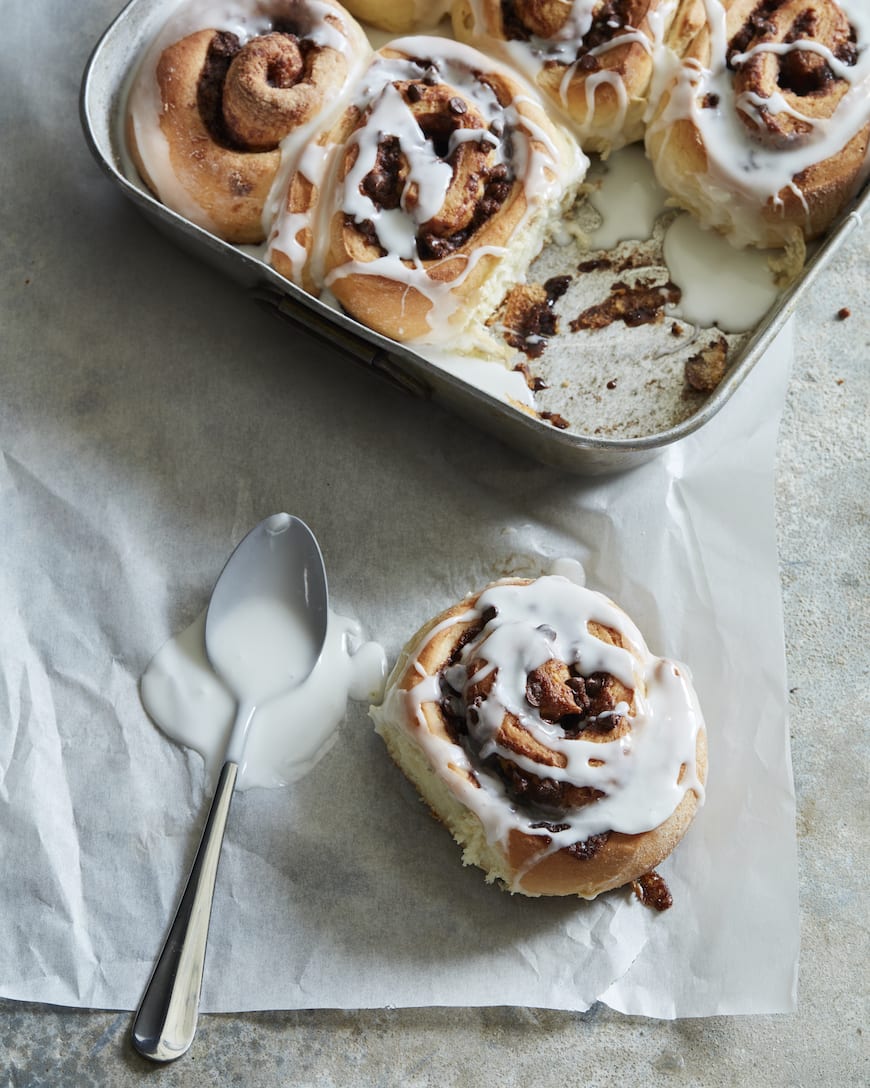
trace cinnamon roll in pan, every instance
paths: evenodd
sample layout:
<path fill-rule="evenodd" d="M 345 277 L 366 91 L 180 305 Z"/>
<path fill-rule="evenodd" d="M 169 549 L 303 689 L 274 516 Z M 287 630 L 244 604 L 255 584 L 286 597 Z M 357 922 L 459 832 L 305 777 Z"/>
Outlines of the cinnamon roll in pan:
<path fill-rule="evenodd" d="M 822 234 L 858 189 L 867 173 L 870 132 L 870 5 L 861 0 L 693 0 L 703 22 L 647 125 L 646 145 L 660 183 L 704 225 L 723 232 L 737 245 L 786 248 L 792 252 L 795 271 L 802 263 L 806 241 Z"/>
<path fill-rule="evenodd" d="M 584 150 L 605 153 L 642 138 L 654 67 L 671 32 L 677 7 L 676 0 L 456 0 L 451 13 L 455 36 L 504 59 L 530 79 L 554 106 L 567 114 Z M 672 49 L 680 50 L 679 43 L 670 42 Z"/>
<path fill-rule="evenodd" d="M 550 119 L 530 89 L 520 85 L 507 69 L 465 45 L 440 38 L 413 37 L 398 40 L 380 51 L 359 85 L 361 89 L 338 123 L 311 147 L 289 183 L 287 205 L 270 246 L 270 261 L 279 272 L 310 290 L 324 286 L 354 318 L 397 341 L 450 342 L 463 351 L 485 334 L 484 323 L 514 281 L 522 279 L 548 233 L 574 199 L 588 162 L 568 134 Z"/>
<path fill-rule="evenodd" d="M 208 4 L 199 0 L 184 6 L 160 33 L 140 65 L 130 94 L 127 127 L 129 149 L 142 178 L 164 204 L 199 226 L 232 243 L 258 243 L 265 240 L 276 194 L 290 159 L 312 136 L 312 126 L 335 114 L 354 77 L 372 53 L 361 27 L 334 0 L 231 0 L 225 4 Z"/>
<path fill-rule="evenodd" d="M 634 622 L 611 600 L 556 575 L 495 583 L 437 616 L 411 639 L 392 672 L 383 703 L 370 712 L 392 758 L 463 849 L 463 862 L 483 868 L 488 879 L 524 895 L 573 895 L 590 898 L 648 875 L 678 844 L 703 798 L 707 764 L 704 722 L 686 667 L 651 654 Z"/>

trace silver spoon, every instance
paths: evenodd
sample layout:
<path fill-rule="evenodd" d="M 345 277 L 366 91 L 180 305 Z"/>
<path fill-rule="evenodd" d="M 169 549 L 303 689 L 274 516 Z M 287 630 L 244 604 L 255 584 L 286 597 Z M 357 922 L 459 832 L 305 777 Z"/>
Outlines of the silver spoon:
<path fill-rule="evenodd" d="M 321 654 L 326 636 L 328 604 L 326 575 L 318 543 L 304 522 L 287 514 L 276 514 L 257 525 L 235 549 L 217 580 L 208 607 L 205 628 L 205 650 L 211 664 L 237 698 L 237 711 L 215 794 L 193 865 L 173 922 L 133 1022 L 132 1043 L 147 1058 L 161 1062 L 176 1060 L 187 1051 L 195 1035 L 215 880 L 230 803 L 242 759 L 247 735 L 256 707 L 303 682 L 312 671 Z M 282 674 L 258 686 L 255 699 L 247 694 L 220 641 L 221 626 L 236 609 L 259 599 L 285 606 L 302 625 L 304 635 Z"/>

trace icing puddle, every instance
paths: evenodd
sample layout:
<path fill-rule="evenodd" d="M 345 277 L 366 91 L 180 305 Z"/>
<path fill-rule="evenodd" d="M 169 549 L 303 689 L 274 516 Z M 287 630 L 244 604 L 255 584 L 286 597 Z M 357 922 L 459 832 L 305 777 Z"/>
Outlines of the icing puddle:
<path fill-rule="evenodd" d="M 266 702 L 256 710 L 249 732 L 237 784 L 237 789 L 283 787 L 305 776 L 336 742 L 349 699 L 367 701 L 378 698 L 387 668 L 382 646 L 363 640 L 360 625 L 329 610 L 324 651 L 309 677 L 301 685 Z M 190 626 L 166 642 L 151 661 L 141 679 L 140 694 L 145 709 L 166 736 L 200 753 L 209 767 L 217 767 L 222 758 L 234 719 L 236 700 L 210 666 L 204 650 L 205 611 Z M 268 691 L 283 656 L 272 652 L 260 656 L 257 681 Z M 244 623 L 234 624 L 223 649 L 229 657 L 242 654 L 250 624 L 254 616 Z"/>

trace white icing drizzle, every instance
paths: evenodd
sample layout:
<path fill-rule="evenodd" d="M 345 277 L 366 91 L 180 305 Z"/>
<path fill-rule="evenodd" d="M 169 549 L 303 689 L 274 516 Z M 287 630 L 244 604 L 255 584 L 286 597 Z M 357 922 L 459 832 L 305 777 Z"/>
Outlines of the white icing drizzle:
<path fill-rule="evenodd" d="M 589 234 L 589 247 L 595 250 L 609 250 L 621 242 L 630 240 L 643 241 L 651 238 L 656 220 L 666 209 L 667 194 L 657 182 L 650 163 L 640 146 L 632 145 L 615 152 L 603 163 L 594 163 L 587 177 L 590 187 L 587 199 L 591 205 L 602 217 L 600 225 Z"/>
<path fill-rule="evenodd" d="M 804 38 L 791 43 L 761 43 L 733 59 L 736 63 L 761 53 L 784 55 L 795 50 L 808 50 L 824 58 L 834 74 L 850 85 L 829 118 L 802 118 L 777 91 L 766 99 L 753 93 L 737 94 L 727 62 L 726 6 L 719 0 L 703 0 L 711 43 L 711 59 L 706 66 L 691 57 L 683 63 L 671 62 L 670 70 L 676 73 L 667 104 L 650 126 L 650 135 L 686 119 L 697 127 L 706 152 L 711 225 L 726 228 L 737 245 L 752 244 L 756 233 L 754 212 L 786 188 L 798 193 L 795 177 L 810 166 L 836 155 L 870 120 L 870 5 L 864 0 L 837 0 L 840 8 L 857 34 L 857 62 L 853 67 L 842 63 L 821 43 Z M 770 114 L 784 112 L 809 122 L 812 131 L 784 147 L 768 147 L 753 139 L 738 114 L 738 106 L 757 119 L 762 106 Z M 668 158 L 667 144 L 658 155 L 660 161 Z M 744 203 L 735 208 L 734 196 L 743 198 Z"/>
<path fill-rule="evenodd" d="M 287 205 L 286 192 L 288 178 L 284 177 L 279 192 L 281 205 L 274 219 L 272 232 L 267 242 L 265 261 L 270 262 L 273 251 L 280 250 L 292 264 L 291 279 L 300 284 L 310 254 L 300 236 L 313 223 L 310 212 L 292 212 Z M 288 173 L 296 169 L 319 190 L 324 185 L 330 165 L 334 148 L 323 144 L 313 137 L 300 154 L 293 159 L 288 158 Z M 319 283 L 322 279 L 322 246 L 312 256 L 312 272 Z M 273 193 L 279 190 L 277 184 L 273 189 Z M 319 258 L 319 265 L 314 265 Z"/>
<path fill-rule="evenodd" d="M 550 39 L 532 33 L 527 41 L 506 39 L 498 33 L 499 25 L 493 22 L 495 15 L 488 17 L 484 0 L 467 0 L 473 21 L 473 34 L 486 43 L 486 47 L 506 59 L 534 83 L 547 68 L 557 65 L 563 68 L 559 89 L 560 104 L 581 142 L 595 136 L 616 148 L 624 143 L 622 132 L 629 103 L 629 95 L 623 78 L 617 70 L 604 68 L 586 75 L 584 84 L 587 114 L 585 120 L 570 116 L 568 92 L 582 62 L 577 53 L 591 28 L 602 0 L 565 0 L 570 10 L 564 23 Z M 661 3 L 653 2 L 645 16 L 646 28 L 642 29 L 626 25 L 612 24 L 613 37 L 585 52 L 585 56 L 600 57 L 617 48 L 638 44 L 652 57 L 655 66 L 664 47 L 664 37 L 678 6 L 678 0 L 665 0 Z M 602 84 L 612 87 L 617 96 L 619 108 L 607 125 L 595 111 L 595 94 Z"/>
<path fill-rule="evenodd" d="M 291 16 L 299 26 L 301 39 L 323 48 L 331 48 L 345 57 L 348 65 L 347 90 L 366 64 L 371 52 L 361 28 L 337 6 L 315 0 L 188 0 L 163 25 L 144 54 L 130 90 L 128 110 L 139 152 L 161 201 L 182 216 L 204 229 L 215 232 L 215 226 L 208 213 L 180 183 L 172 166 L 169 144 L 160 125 L 163 106 L 156 76 L 157 64 L 164 49 L 205 28 L 235 34 L 241 45 L 271 31 L 277 19 Z M 263 230 L 267 235 L 281 205 L 283 189 L 296 159 L 306 152 L 319 128 L 343 106 L 344 96 L 337 96 L 321 113 L 289 133 L 280 143 L 281 163 L 263 210 Z M 343 30 L 336 26 L 334 21 L 341 21 Z"/>
<path fill-rule="evenodd" d="M 366 124 L 352 135 L 348 146 L 357 149 L 356 159 L 344 181 L 343 212 L 353 217 L 355 222 L 371 221 L 381 246 L 397 258 L 413 261 L 417 254 L 416 235 L 420 225 L 433 217 L 443 205 L 453 176 L 453 171 L 449 163 L 438 156 L 431 141 L 427 139 L 393 82 L 387 82 L 369 108 Z M 409 166 L 400 208 L 386 209 L 378 207 L 361 187 L 365 177 L 375 168 L 380 140 L 386 135 L 397 138 Z M 406 198 L 412 186 L 417 190 L 417 200 L 410 210 Z"/>
<path fill-rule="evenodd" d="M 361 701 L 379 697 L 385 674 L 385 651 L 376 643 L 363 641 L 359 624 L 329 611 L 325 647 L 312 673 L 300 685 L 258 706 L 247 735 L 237 788 L 284 786 L 306 775 L 334 744 L 350 698 Z M 162 646 L 148 666 L 141 680 L 140 692 L 144 708 L 168 737 L 199 752 L 212 769 L 220 765 L 235 716 L 235 699 L 210 666 L 204 650 L 204 612 L 189 627 Z M 280 661 L 273 652 L 260 666 L 258 680 L 266 691 L 276 691 L 283 682 Z M 243 625 L 230 634 L 238 645 L 226 647 L 229 655 L 238 654 L 240 662 L 251 647 Z"/>
<path fill-rule="evenodd" d="M 535 399 L 524 376 L 518 371 L 512 369 L 501 360 L 457 354 L 442 346 L 421 344 L 417 349 L 418 353 L 444 370 L 498 400 L 504 400 L 530 412 L 535 409 Z"/>
<path fill-rule="evenodd" d="M 654 829 L 668 819 L 690 789 L 703 801 L 704 790 L 696 767 L 696 744 L 704 722 L 686 666 L 652 655 L 635 623 L 608 598 L 560 575 L 545 575 L 528 584 L 497 583 L 483 592 L 474 606 L 427 633 L 411 654 L 421 681 L 408 690 L 390 685 L 382 706 L 371 710 L 375 720 L 410 729 L 435 773 L 445 782 L 456 797 L 478 817 L 489 842 L 506 844 L 512 829 L 551 840 L 542 847 L 545 854 L 608 831 L 636 834 Z M 568 738 L 558 726 L 545 721 L 526 698 L 527 674 L 552 658 L 576 665 L 584 676 L 606 671 L 634 691 L 634 709 L 622 703 L 609 713 L 628 716 L 631 731 L 617 739 L 594 742 Z M 425 675 L 418 656 L 434 635 L 450 625 L 481 619 L 490 607 L 497 612 L 465 647 L 445 678 L 455 690 L 465 691 L 485 674 L 495 673 L 495 680 L 478 710 L 477 724 L 468 723 L 475 753 L 429 730 L 422 707 L 442 699 L 441 677 Z M 544 816 L 540 810 L 523 810 L 507 796 L 503 783 L 479 762 L 495 752 L 535 775 L 599 790 L 605 795 L 584 806 Z M 539 764 L 500 747 L 497 734 L 505 716 L 512 714 L 533 737 L 564 758 L 564 768 Z M 590 635 L 586 627 L 590 620 L 620 632 L 626 648 L 612 646 Z M 467 666 L 479 658 L 487 663 L 471 678 Z M 473 773 L 477 785 L 452 769 Z M 542 820 L 550 820 L 550 828 L 533 827 Z"/>
<path fill-rule="evenodd" d="M 440 261 L 423 261 L 417 250 L 417 229 L 441 208 L 454 173 L 452 166 L 437 157 L 395 84 L 420 79 L 426 70 L 415 58 L 425 58 L 440 80 L 481 114 L 485 127 L 461 129 L 451 137 L 450 151 L 461 142 L 473 140 L 490 144 L 494 153 L 493 165 L 503 163 L 523 185 L 527 211 L 516 232 L 522 232 L 533 221 L 557 212 L 566 189 L 580 182 L 589 162 L 574 145 L 557 146 L 544 124 L 536 122 L 523 107 L 540 108 L 530 96 L 519 94 L 504 107 L 484 77 L 487 71 L 501 70 L 493 61 L 469 47 L 443 38 L 418 37 L 395 40 L 389 48 L 400 56 L 377 56 L 358 86 L 353 103 L 363 120 L 347 142 L 358 151 L 347 177 L 339 184 L 336 177 L 346 148 L 336 144 L 301 158 L 298 169 L 324 193 L 316 208 L 307 214 L 284 213 L 279 222 L 270 248 L 280 250 L 293 261 L 293 278 L 300 281 L 306 256 L 297 236 L 310 226 L 315 242 L 308 265 L 312 279 L 330 288 L 348 275 L 382 276 L 420 292 L 431 305 L 427 315 L 430 343 L 446 342 L 456 335 L 449 323 L 461 301 L 456 292 L 484 256 L 505 257 L 506 247 L 480 243 L 468 253 L 454 251 Z M 370 224 L 386 254 L 370 261 L 349 261 L 323 275 L 330 221 L 337 212 Z M 378 144 L 386 135 L 397 138 L 410 167 L 400 207 L 388 210 L 379 206 L 362 190 L 361 183 L 377 162 Z M 440 263 L 451 267 L 451 277 L 439 282 L 428 273 Z M 407 199 L 413 185 L 415 200 Z"/>

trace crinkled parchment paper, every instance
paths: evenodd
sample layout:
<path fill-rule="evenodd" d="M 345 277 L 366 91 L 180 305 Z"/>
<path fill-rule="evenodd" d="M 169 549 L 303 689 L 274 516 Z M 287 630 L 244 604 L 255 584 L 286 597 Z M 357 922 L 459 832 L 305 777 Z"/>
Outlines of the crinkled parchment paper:
<path fill-rule="evenodd" d="M 206 1011 L 337 1006 L 514 1004 L 582 1009 L 600 997 L 620 1009 L 660 1016 L 787 1010 L 793 1007 L 798 943 L 795 844 L 773 494 L 774 446 L 791 350 L 787 335 L 705 430 L 629 475 L 590 482 L 537 465 L 428 404 L 411 400 L 332 352 L 268 319 L 231 283 L 175 250 L 101 176 L 81 139 L 75 96 L 88 52 L 118 5 L 107 0 L 51 11 L 38 0 L 10 24 L 9 54 L 35 58 L 0 73 L 11 154 L 4 157 L 0 230 L 7 245 L 0 272 L 3 342 L 0 437 L 0 995 L 77 1006 L 132 1008 L 137 1004 L 172 914 L 205 817 L 214 769 L 162 737 L 141 708 L 137 683 L 153 652 L 200 613 L 225 558 L 247 529 L 278 509 L 300 515 L 315 529 L 324 551 L 335 611 L 356 616 L 392 657 L 423 620 L 494 577 L 542 572 L 558 556 L 582 560 L 589 580 L 628 608 L 656 652 L 685 659 L 693 670 L 708 720 L 711 766 L 707 804 L 676 853 L 661 868 L 676 898 L 674 909 L 658 917 L 621 891 L 591 903 L 509 897 L 460 864 L 458 850 L 390 764 L 362 705 L 352 703 L 338 743 L 307 779 L 286 790 L 250 791 L 235 798 L 219 877 L 203 997 Z"/>
<path fill-rule="evenodd" d="M 711 768 L 707 803 L 679 850 L 661 868 L 676 898 L 674 909 L 658 917 L 621 891 L 591 903 L 510 897 L 460 865 L 458 850 L 391 765 L 361 705 L 352 703 L 339 743 L 308 777 L 288 790 L 247 792 L 236 797 L 220 872 L 203 997 L 205 1010 L 341 1006 L 514 1004 L 582 1009 L 599 998 L 628 1011 L 664 1016 L 789 1009 L 793 1004 L 797 953 L 795 844 L 772 492 L 775 434 L 790 352 L 786 336 L 707 430 L 626 476 L 588 482 L 531 464 L 423 404 L 412 404 L 308 345 L 283 345 L 280 331 L 237 304 L 242 323 L 270 358 L 258 365 L 207 330 L 209 357 L 183 335 L 164 354 L 160 337 L 128 349 L 123 377 L 113 371 L 109 351 L 64 361 L 61 346 L 37 368 L 18 363 L 3 410 L 0 674 L 0 804 L 4 879 L 0 885 L 0 993 L 61 1004 L 131 1008 L 137 1003 L 195 848 L 214 769 L 164 739 L 141 709 L 136 684 L 151 654 L 200 610 L 230 546 L 261 516 L 288 508 L 315 527 L 326 557 L 336 609 L 358 616 L 391 656 L 427 616 L 497 576 L 538 573 L 562 555 L 582 560 L 590 582 L 628 607 L 656 651 L 687 660 L 694 673 L 708 720 Z"/>

